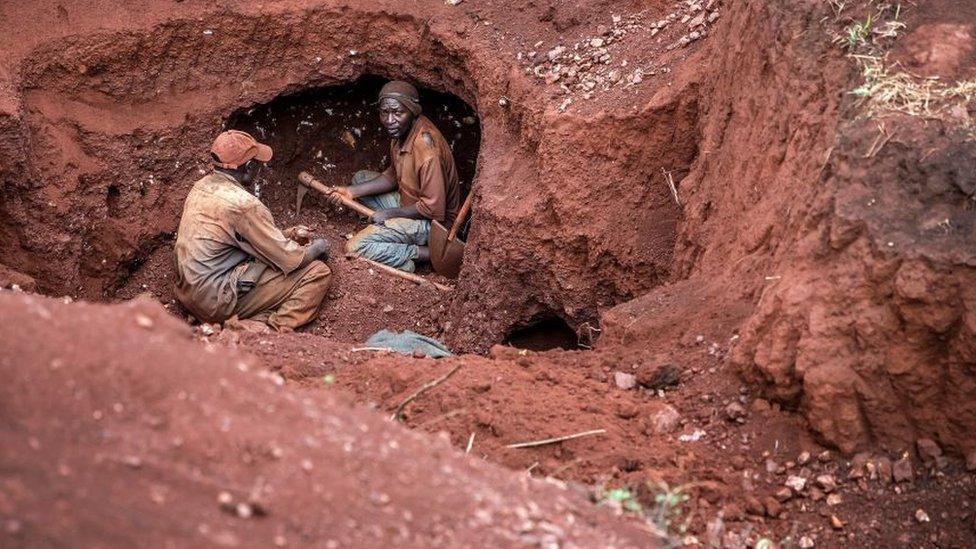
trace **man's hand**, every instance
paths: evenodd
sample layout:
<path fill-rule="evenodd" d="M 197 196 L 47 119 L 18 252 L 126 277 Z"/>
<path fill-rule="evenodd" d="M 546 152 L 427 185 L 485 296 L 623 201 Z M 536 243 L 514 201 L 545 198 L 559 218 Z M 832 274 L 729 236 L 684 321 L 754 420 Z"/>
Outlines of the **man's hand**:
<path fill-rule="evenodd" d="M 395 213 L 394 209 L 386 209 L 384 210 L 378 210 L 374 212 L 370 219 L 372 223 L 382 225 L 387 220 L 391 218 L 395 217 Z"/>
<path fill-rule="evenodd" d="M 306 257 L 310 257 L 314 259 L 319 259 L 325 262 L 329 257 L 329 244 L 327 240 L 323 238 L 316 238 L 308 245 L 307 250 Z"/>
<path fill-rule="evenodd" d="M 337 206 L 343 205 L 343 199 L 350 201 L 355 199 L 349 187 L 343 186 L 335 187 L 333 191 L 329 193 L 326 197 L 329 202 Z"/>
<path fill-rule="evenodd" d="M 295 241 L 301 245 L 305 245 L 309 243 L 312 235 L 312 231 L 310 228 L 303 225 L 299 225 L 288 228 L 283 231 L 284 236 L 289 239 Z"/>

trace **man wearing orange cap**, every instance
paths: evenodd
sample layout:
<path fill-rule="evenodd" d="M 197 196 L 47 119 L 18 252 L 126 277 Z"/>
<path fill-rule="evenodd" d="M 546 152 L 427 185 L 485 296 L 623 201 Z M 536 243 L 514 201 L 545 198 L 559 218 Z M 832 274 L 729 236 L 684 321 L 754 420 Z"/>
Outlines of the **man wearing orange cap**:
<path fill-rule="evenodd" d="M 230 130 L 220 134 L 213 143 L 211 153 L 214 171 L 194 184 L 185 202 L 175 244 L 177 275 L 175 293 L 180 302 L 202 322 L 221 322 L 233 317 L 260 321 L 279 331 L 291 331 L 314 319 L 331 282 L 331 270 L 323 261 L 328 259 L 328 242 L 324 239 L 316 239 L 304 246 L 289 237 L 297 237 L 298 227 L 282 232 L 276 227 L 269 209 L 243 186 L 254 183 L 263 164 L 272 158 L 272 149 L 245 132 Z"/>
<path fill-rule="evenodd" d="M 382 173 L 361 170 L 354 175 L 352 185 L 338 188 L 331 199 L 336 203 L 339 196 L 356 200 L 375 210 L 371 220 L 373 224 L 357 233 L 347 244 L 347 251 L 408 272 L 414 271 L 416 263 L 429 260 L 428 238 L 432 221 L 437 220 L 449 228 L 457 216 L 461 199 L 459 180 L 450 146 L 437 128 L 422 112 L 417 89 L 407 82 L 391 81 L 384 86 L 379 95 L 380 120 L 391 139 L 390 153 L 391 165 Z"/>

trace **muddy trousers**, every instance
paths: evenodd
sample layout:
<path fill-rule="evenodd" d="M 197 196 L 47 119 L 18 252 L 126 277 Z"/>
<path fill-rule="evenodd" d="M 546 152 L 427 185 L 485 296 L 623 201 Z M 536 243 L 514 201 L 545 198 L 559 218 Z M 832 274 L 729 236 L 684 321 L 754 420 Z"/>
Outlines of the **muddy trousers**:
<path fill-rule="evenodd" d="M 296 270 L 287 275 L 273 268 L 266 269 L 253 289 L 238 298 L 233 314 L 242 319 L 251 319 L 264 322 L 277 331 L 290 331 L 310 322 L 317 316 L 319 306 L 323 300 L 331 283 L 332 273 L 329 267 L 323 262 L 316 260 L 304 267 Z"/>
<path fill-rule="evenodd" d="M 347 244 L 347 251 L 407 272 L 413 272 L 415 268 L 415 260 L 418 256 L 418 246 L 427 246 L 431 223 L 429 220 L 401 218 L 392 218 L 381 225 L 373 224 L 358 232 Z M 375 210 L 400 207 L 400 197 L 397 191 L 379 195 L 360 197 L 358 201 Z M 351 184 L 355 185 L 374 179 L 380 173 L 363 170 L 355 173 Z"/>

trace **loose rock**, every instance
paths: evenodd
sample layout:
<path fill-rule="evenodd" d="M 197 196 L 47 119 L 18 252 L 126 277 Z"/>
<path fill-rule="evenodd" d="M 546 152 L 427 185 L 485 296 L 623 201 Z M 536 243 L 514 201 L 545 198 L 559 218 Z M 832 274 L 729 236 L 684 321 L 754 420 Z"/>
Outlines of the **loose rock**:
<path fill-rule="evenodd" d="M 614 373 L 614 380 L 617 387 L 624 390 L 630 390 L 637 386 L 637 380 L 634 375 L 619 371 Z"/>
<path fill-rule="evenodd" d="M 893 478 L 896 483 L 911 482 L 914 480 L 913 468 L 910 460 L 907 456 L 898 460 L 893 464 L 892 471 Z"/>

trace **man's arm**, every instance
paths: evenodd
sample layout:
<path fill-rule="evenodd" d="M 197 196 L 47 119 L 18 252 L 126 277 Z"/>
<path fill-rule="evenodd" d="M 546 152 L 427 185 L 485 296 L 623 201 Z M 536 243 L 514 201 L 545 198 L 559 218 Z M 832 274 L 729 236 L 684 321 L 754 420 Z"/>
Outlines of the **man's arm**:
<path fill-rule="evenodd" d="M 338 197 L 343 197 L 349 200 L 354 200 L 360 197 L 382 194 L 393 191 L 397 189 L 397 182 L 385 172 L 369 181 L 355 185 L 336 187 L 334 192 L 326 197 L 335 205 L 342 205 Z"/>
<path fill-rule="evenodd" d="M 286 237 L 274 224 L 270 211 L 262 205 L 253 205 L 241 212 L 234 228 L 236 232 L 243 241 L 242 248 L 265 264 L 270 265 L 287 274 L 328 252 L 328 244 L 318 244 L 319 238 L 311 245 L 304 247 Z"/>
<path fill-rule="evenodd" d="M 395 218 L 426 219 L 428 218 L 418 210 L 417 204 L 413 204 L 409 206 L 385 209 L 376 211 L 371 218 L 373 223 L 381 224 L 388 219 Z"/>

